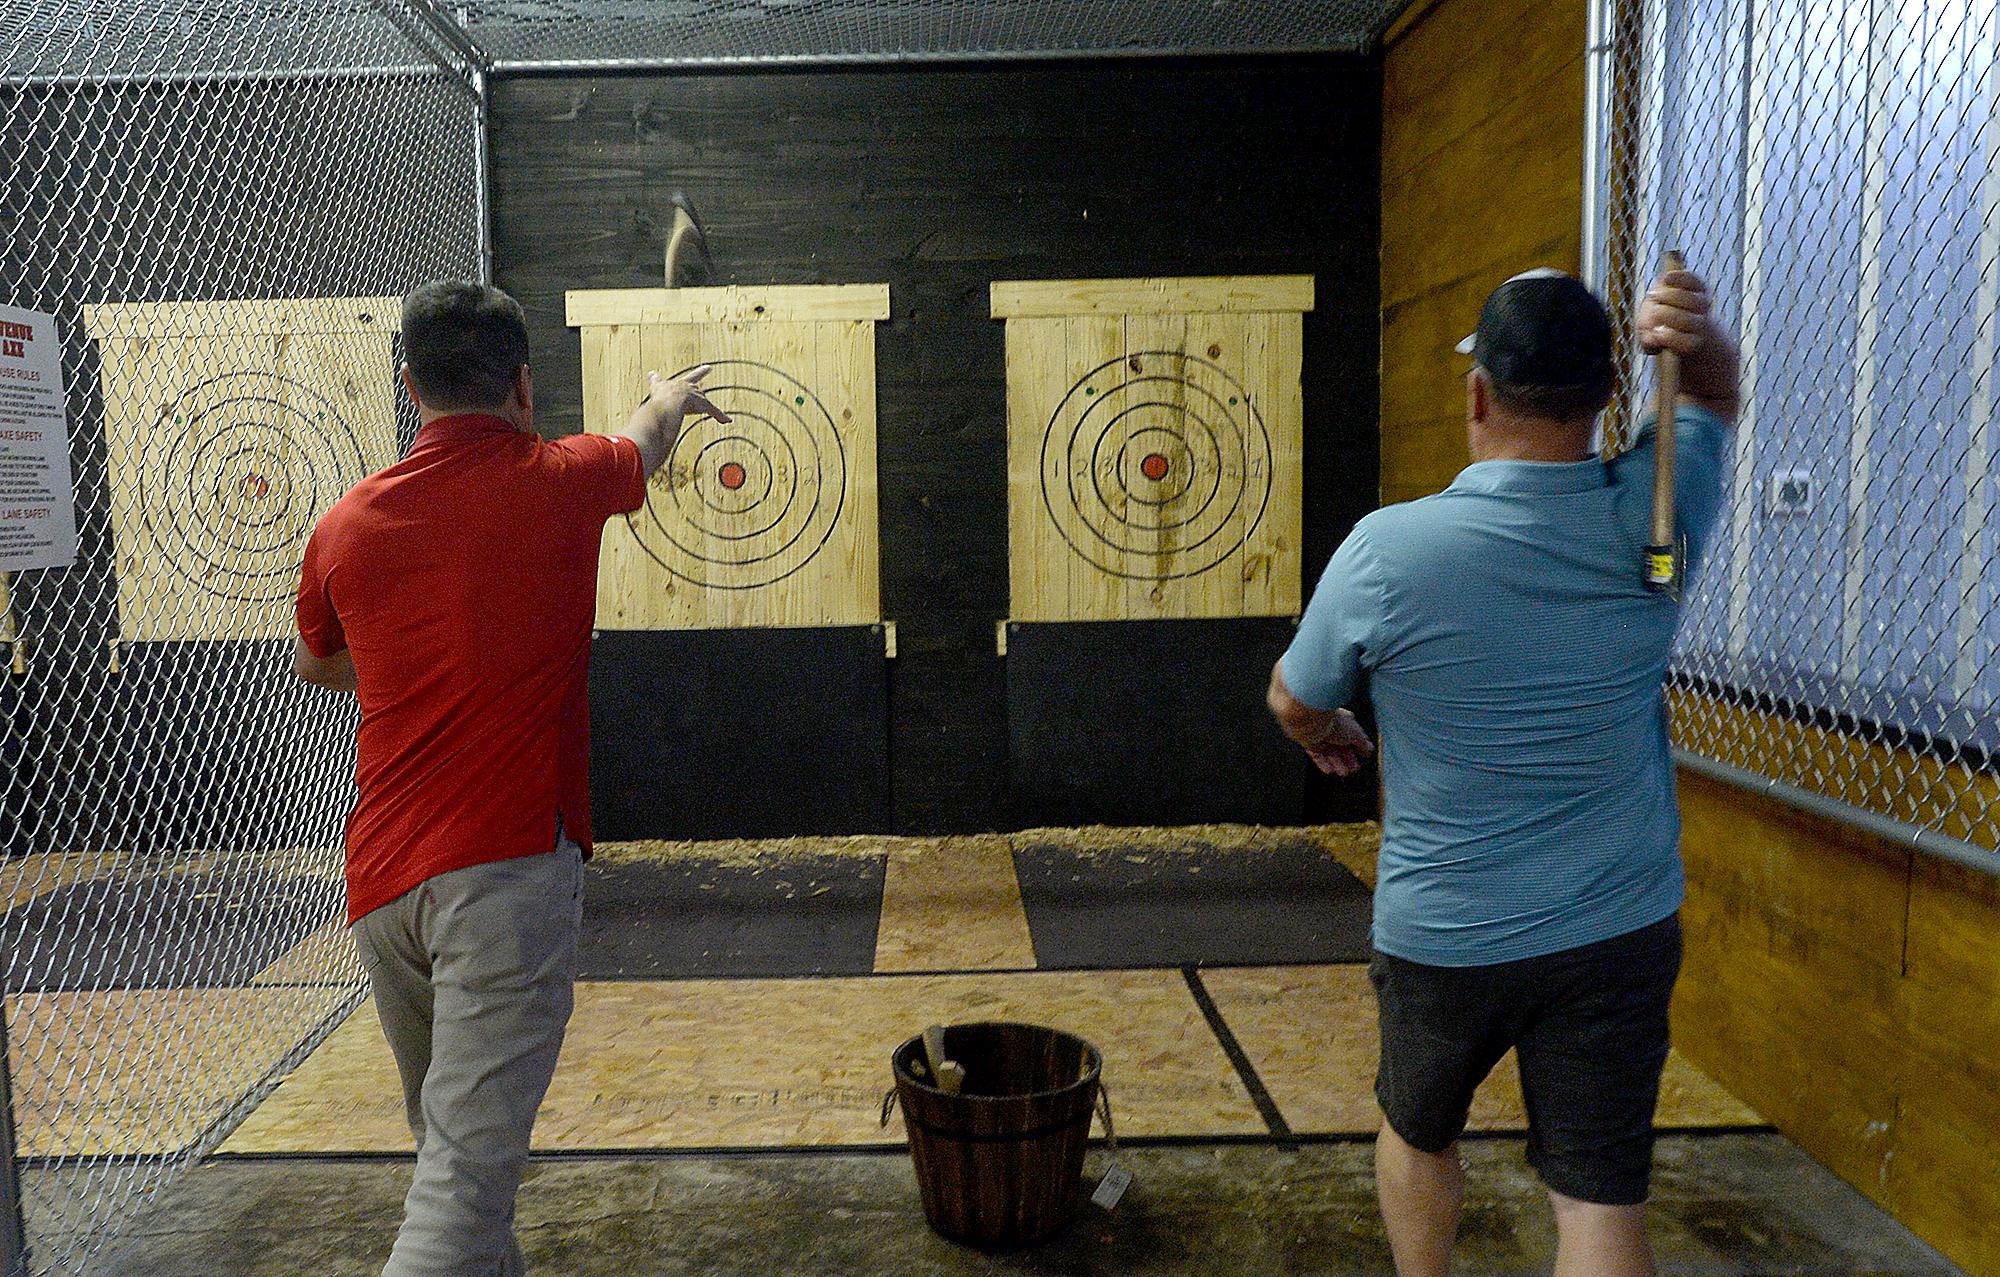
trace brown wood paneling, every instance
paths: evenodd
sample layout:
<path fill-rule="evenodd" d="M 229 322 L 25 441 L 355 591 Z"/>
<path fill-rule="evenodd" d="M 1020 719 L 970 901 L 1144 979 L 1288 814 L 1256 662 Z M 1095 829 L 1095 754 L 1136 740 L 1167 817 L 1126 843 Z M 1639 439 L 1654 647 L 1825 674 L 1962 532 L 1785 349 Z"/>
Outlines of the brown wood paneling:
<path fill-rule="evenodd" d="M 1454 347 L 1471 329 L 1491 284 L 1486 276 L 1475 274 L 1437 285 L 1421 293 L 1383 305 L 1383 382 L 1384 424 L 1436 416 L 1435 402 L 1448 396 L 1454 412 L 1462 415 L 1463 389 L 1458 376 L 1470 362 L 1457 355 Z"/>
<path fill-rule="evenodd" d="M 1746 823 L 1732 790 L 1689 776 L 1681 786 L 1690 897 L 1683 913 L 1688 938 L 1686 965 L 1676 1001 L 1676 1038 L 1689 1056 L 1850 1181 L 1865 1188 L 1880 1184 L 1887 1172 L 1896 1105 L 1895 1081 L 1868 1066 L 1896 1051 L 1895 985 L 1901 974 L 1904 911 L 1884 904 L 1901 898 L 1908 872 L 1908 853 L 1894 853 L 1778 807 Z M 1834 1007 L 1844 1007 L 1839 1034 L 1824 1031 Z"/>
<path fill-rule="evenodd" d="M 1433 160 L 1383 184 L 1382 299 L 1389 305 L 1446 282 L 1477 274 L 1508 274 L 1531 266 L 1552 265 L 1574 271 L 1579 263 L 1582 152 L 1580 145 L 1569 144 L 1563 133 L 1582 128 L 1582 111 L 1550 98 L 1521 98 L 1478 126 Z"/>
<path fill-rule="evenodd" d="M 1384 424 L 1383 454 L 1385 461 L 1381 500 L 1385 505 L 1429 495 L 1445 488 L 1469 461 L 1463 411 L 1400 425 Z M 1392 472 L 1387 459 L 1397 457 L 1398 463 Z"/>
<path fill-rule="evenodd" d="M 1884 980 L 1901 978 L 1905 936 L 1904 910 L 1884 908 L 1885 896 L 1899 896 L 1905 888 L 1912 853 L 1775 804 L 1747 827 L 1737 802 L 1740 792 L 1701 777 L 1687 776 L 1681 781 L 1685 855 L 1690 883 L 1707 889 L 1689 904 L 1690 911 L 1713 912 L 1738 933 L 1778 955 L 1810 963 L 1836 950 L 1844 967 L 1877 971 Z M 1810 894 L 1796 894 L 1794 884 L 1811 883 Z"/>
<path fill-rule="evenodd" d="M 1907 1226 L 1977 1277 L 1989 1277 L 2000 1272 L 2000 1183 L 2000 1150 L 1997 1146 L 1994 1092 L 1972 1084 L 1964 1075 L 1940 1069 L 1924 1085 L 1913 1080 L 1901 1095 L 1889 1192 L 1881 1200 Z M 1995 1040 L 1988 1035 L 1982 1047 L 1991 1052 Z M 1979 1049 L 1968 1040 L 1967 1050 Z"/>
<path fill-rule="evenodd" d="M 2000 935 L 2000 879 L 1920 856 L 1914 863 L 1908 906 L 1908 944 L 1901 993 L 1906 1042 L 1890 1206 L 1901 1219 L 1975 1274 L 2000 1274 L 2000 1120 L 1994 1116 L 2000 1087 Z"/>
<path fill-rule="evenodd" d="M 1453 147 L 1470 130 L 1508 106 L 1527 100 L 1544 108 L 1570 106 L 1566 94 L 1548 92 L 1584 55 L 1587 20 L 1586 5 L 1576 0 L 1455 0 L 1437 6 L 1391 46 L 1384 86 L 1383 174 L 1386 181 L 1424 164 Z M 1582 119 L 1581 79 L 1573 102 L 1576 120 Z M 1581 130 L 1565 149 L 1581 154 Z"/>
<path fill-rule="evenodd" d="M 1406 32 L 1426 17 L 1439 4 L 1441 0 L 1407 0 L 1406 4 L 1388 25 L 1383 34 L 1382 44 L 1392 46 L 1399 41 Z"/>
<path fill-rule="evenodd" d="M 2000 1095 L 2000 944 L 2000 880 L 1944 862 L 1921 856 L 1916 862 L 1909 909 L 1906 975 L 1911 986 L 1924 992 L 1911 1000 L 1912 1010 L 1927 1013 L 1913 1017 L 1912 1027 L 1925 1049 L 1962 1056 L 1963 1070 L 1989 1091 Z"/>
<path fill-rule="evenodd" d="M 1384 89 L 1381 289 L 1383 302 L 1382 493 L 1384 503 L 1424 495 L 1445 487 L 1467 461 L 1462 427 L 1463 390 L 1452 345 L 1469 329 L 1487 292 L 1512 273 L 1540 264 L 1579 269 L 1583 158 L 1585 7 L 1574 0 L 1444 0 L 1398 28 L 1384 58 Z"/>
<path fill-rule="evenodd" d="M 1683 775 L 1684 853 L 1688 865 L 1687 962 L 1676 1001 L 1676 1041 L 1684 1052 L 1810 1152 L 1975 1275 L 2000 1274 L 2000 1123 L 1993 1119 L 1993 1096 L 2000 1087 L 2000 945 L 2000 880 L 1951 865 L 1699 777 Z"/>

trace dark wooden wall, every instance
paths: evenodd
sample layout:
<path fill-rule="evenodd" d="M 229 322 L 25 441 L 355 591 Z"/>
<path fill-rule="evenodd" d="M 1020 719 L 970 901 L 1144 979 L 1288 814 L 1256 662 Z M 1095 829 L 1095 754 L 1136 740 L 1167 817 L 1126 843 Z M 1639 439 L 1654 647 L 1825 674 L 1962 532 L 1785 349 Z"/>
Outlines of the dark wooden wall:
<path fill-rule="evenodd" d="M 1548 265 L 1573 272 L 1580 268 L 1587 6 L 1580 0 L 1446 0 L 1412 6 L 1387 37 L 1383 68 L 1381 318 L 1384 379 L 1381 390 L 1381 500 L 1388 505 L 1441 491 L 1468 462 L 1462 386 L 1452 348 L 1475 321 L 1487 293 L 1517 271 Z"/>
<path fill-rule="evenodd" d="M 563 320 L 566 289 L 658 285 L 668 196 L 685 189 L 704 217 L 720 283 L 888 282 L 894 317 L 878 330 L 883 605 L 900 630 L 900 654 L 889 669 L 887 739 L 894 828 L 909 832 L 981 829 L 1090 815 L 1090 785 L 1103 788 L 1106 813 L 1133 810 L 1130 769 L 1069 779 L 1061 811 L 1009 789 L 1009 670 L 995 651 L 995 624 L 1008 615 L 1003 331 L 988 315 L 988 283 L 997 279 L 1285 272 L 1317 275 L 1319 306 L 1305 324 L 1306 556 L 1309 581 L 1377 492 L 1379 73 L 1374 59 L 1332 57 L 733 75 L 509 79 L 496 85 L 493 132 L 497 280 L 528 309 L 543 430 L 555 435 L 580 429 L 579 344 Z M 1372 808 L 1366 789 L 1316 790 L 1299 760 L 1274 749 L 1240 750 L 1246 720 L 1261 715 L 1266 638 L 1245 651 L 1242 626 L 1185 624 L 1170 649 L 1186 670 L 1135 669 L 1112 649 L 1069 677 L 1136 697 L 1213 696 L 1217 738 L 1151 743 L 1164 794 L 1243 793 L 1241 804 L 1198 796 L 1160 806 L 1161 819 L 1308 818 L 1339 804 Z M 634 694 L 622 635 L 600 639 L 598 697 Z M 772 756 L 772 774 L 815 783 L 840 761 Z M 677 721 L 756 714 L 753 694 Z M 600 766 L 611 751 L 650 749 L 647 740 L 600 739 Z M 1218 771 L 1238 783 L 1189 788 L 1175 779 Z M 659 696 L 685 694 L 669 669 L 651 683 Z M 746 764 L 740 732 L 726 752 L 735 768 Z M 598 706 L 606 727 L 630 716 Z"/>

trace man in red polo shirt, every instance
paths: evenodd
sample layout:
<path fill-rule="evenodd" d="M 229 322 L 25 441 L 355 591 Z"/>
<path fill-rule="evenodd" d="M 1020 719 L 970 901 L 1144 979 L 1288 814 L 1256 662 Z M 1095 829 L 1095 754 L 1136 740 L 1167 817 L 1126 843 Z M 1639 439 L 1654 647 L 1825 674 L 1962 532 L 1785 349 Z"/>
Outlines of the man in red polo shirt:
<path fill-rule="evenodd" d="M 618 436 L 575 435 L 549 442 L 534 433 L 527 335 L 520 307 L 502 291 L 475 282 L 439 281 L 417 288 L 403 303 L 404 379 L 423 424 L 407 457 L 356 485 L 321 518 L 306 548 L 297 606 L 296 673 L 320 686 L 359 693 L 358 799 L 346 829 L 349 922 L 401 1075 L 419 1159 L 385 1277 L 509 1277 L 524 1270 L 511 1222 L 535 1113 L 549 1084 L 572 1006 L 584 858 L 590 854 L 588 672 L 601 532 L 608 517 L 637 509 L 689 411 L 726 419 L 696 389 L 706 367 L 671 382 L 649 372 L 648 395 Z"/>

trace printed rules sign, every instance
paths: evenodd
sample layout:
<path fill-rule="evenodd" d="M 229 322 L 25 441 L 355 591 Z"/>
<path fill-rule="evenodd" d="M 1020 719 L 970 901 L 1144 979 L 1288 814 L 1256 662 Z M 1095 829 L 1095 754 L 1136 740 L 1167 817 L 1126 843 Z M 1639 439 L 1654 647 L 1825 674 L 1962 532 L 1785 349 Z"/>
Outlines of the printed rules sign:
<path fill-rule="evenodd" d="M 65 415 L 65 397 L 57 326 L 51 315 L 0 304 L 0 571 L 69 566 L 76 557 L 77 537 Z"/>

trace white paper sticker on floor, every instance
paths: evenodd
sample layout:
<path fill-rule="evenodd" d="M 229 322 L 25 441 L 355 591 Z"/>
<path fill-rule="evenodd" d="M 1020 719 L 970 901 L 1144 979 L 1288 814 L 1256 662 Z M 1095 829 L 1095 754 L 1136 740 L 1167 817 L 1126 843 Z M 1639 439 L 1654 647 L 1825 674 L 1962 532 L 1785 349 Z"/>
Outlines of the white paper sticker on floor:
<path fill-rule="evenodd" d="M 1115 1208 L 1133 1181 L 1132 1173 L 1114 1163 L 1106 1172 L 1091 1199 L 1095 1204 L 1108 1211 Z"/>

